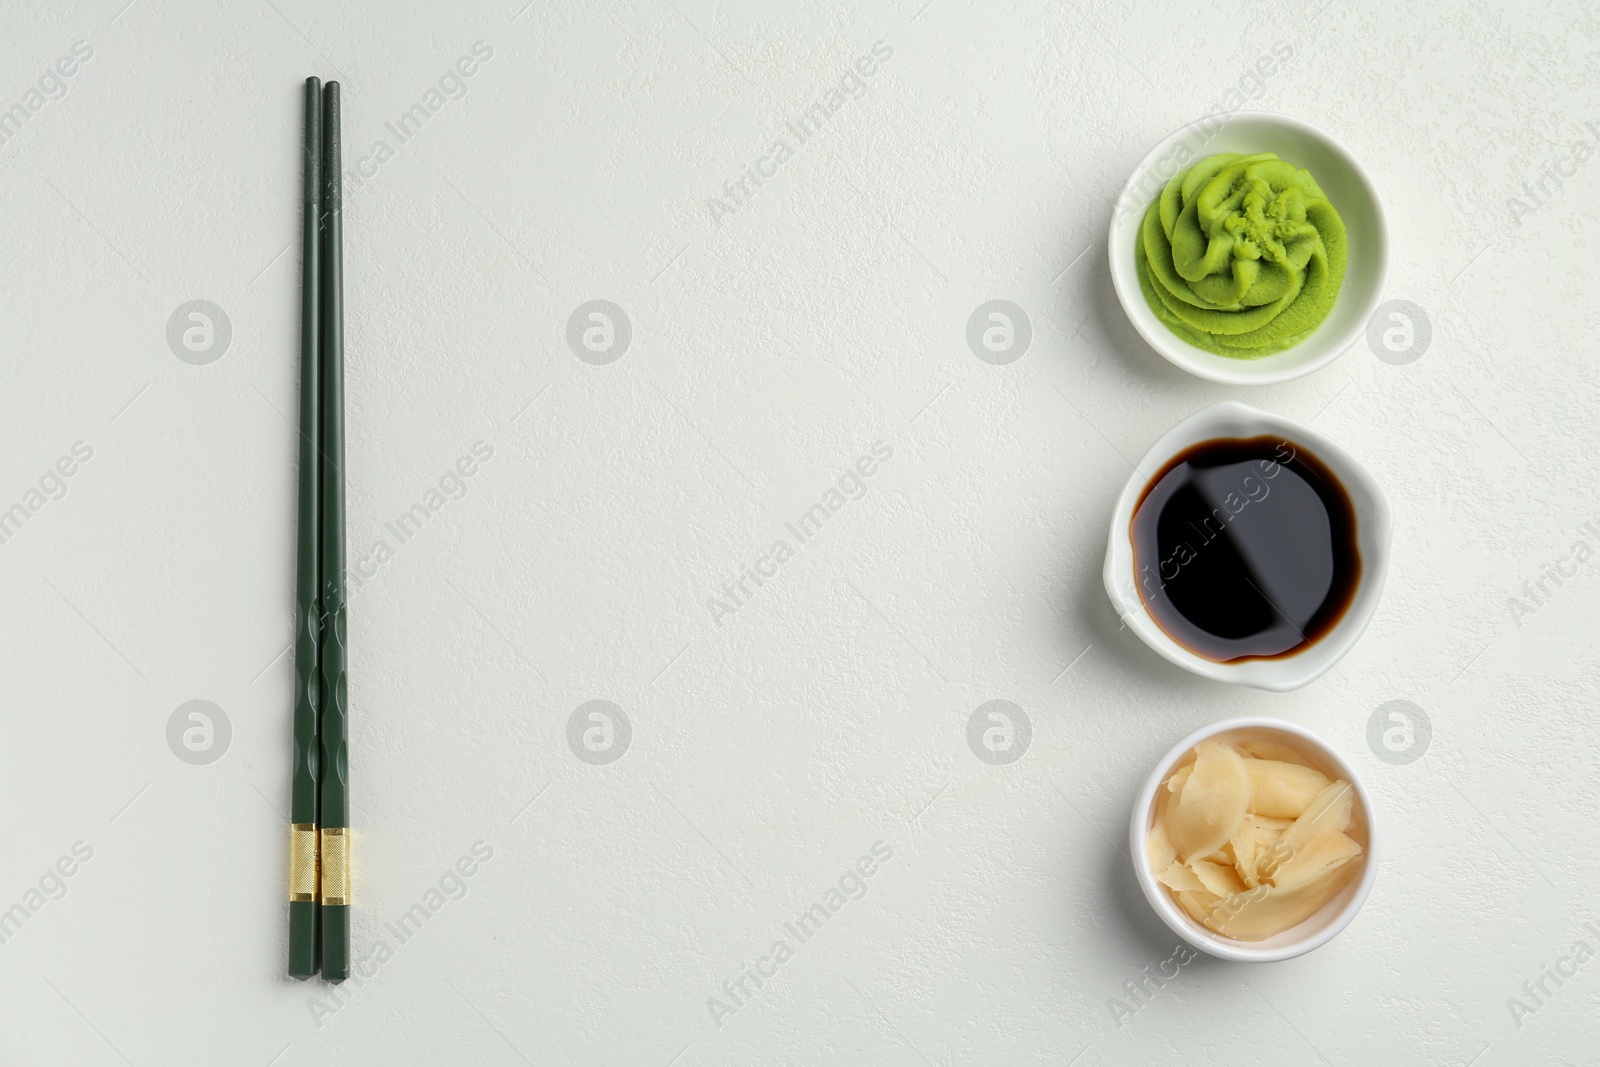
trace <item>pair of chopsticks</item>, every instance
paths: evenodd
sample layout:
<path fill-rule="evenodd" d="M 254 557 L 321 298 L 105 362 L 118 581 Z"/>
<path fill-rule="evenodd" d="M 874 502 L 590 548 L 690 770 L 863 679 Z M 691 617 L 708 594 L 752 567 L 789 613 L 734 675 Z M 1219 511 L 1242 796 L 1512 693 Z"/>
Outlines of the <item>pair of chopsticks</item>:
<path fill-rule="evenodd" d="M 295 648 L 294 748 L 290 851 L 290 975 L 305 979 L 317 973 L 335 983 L 348 977 L 350 884 L 348 799 L 346 602 L 344 589 L 345 527 L 340 86 L 311 77 L 306 81 L 302 284 L 301 381 Z"/>

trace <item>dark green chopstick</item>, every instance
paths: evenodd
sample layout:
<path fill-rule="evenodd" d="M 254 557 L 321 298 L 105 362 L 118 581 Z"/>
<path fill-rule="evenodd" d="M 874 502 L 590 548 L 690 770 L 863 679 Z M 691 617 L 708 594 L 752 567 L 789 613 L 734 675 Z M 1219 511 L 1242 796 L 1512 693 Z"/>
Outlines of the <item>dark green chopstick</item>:
<path fill-rule="evenodd" d="M 329 981 L 343 981 L 349 974 L 349 917 L 350 895 L 347 722 L 347 645 L 344 579 L 345 539 L 342 244 L 340 85 L 329 81 L 323 94 L 323 225 L 321 239 L 322 420 L 321 425 L 321 583 L 324 620 L 321 649 L 323 696 L 320 730 L 321 748 L 319 812 L 321 872 L 321 975 Z"/>
<path fill-rule="evenodd" d="M 318 972 L 318 791 L 320 679 L 318 669 L 318 649 L 321 620 L 319 592 L 320 426 L 320 226 L 322 171 L 322 92 L 319 78 L 307 78 L 305 99 L 300 428 L 299 446 L 294 708 L 293 713 L 294 751 L 291 810 L 289 911 L 290 920 L 288 973 L 303 980 Z"/>

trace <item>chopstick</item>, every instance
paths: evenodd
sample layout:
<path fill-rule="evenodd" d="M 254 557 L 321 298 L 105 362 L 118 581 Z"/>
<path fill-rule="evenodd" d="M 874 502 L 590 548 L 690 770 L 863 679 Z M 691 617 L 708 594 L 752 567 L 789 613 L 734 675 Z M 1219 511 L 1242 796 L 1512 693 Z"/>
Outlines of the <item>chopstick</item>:
<path fill-rule="evenodd" d="M 320 653 L 323 693 L 320 728 L 321 749 L 319 810 L 321 882 L 320 894 L 321 972 L 325 980 L 342 982 L 349 973 L 349 915 L 350 895 L 347 722 L 347 622 L 344 584 L 345 530 L 342 255 L 342 191 L 341 186 L 340 85 L 329 81 L 323 93 L 323 227 L 321 236 L 321 560 L 321 585 L 324 620 Z"/>
<path fill-rule="evenodd" d="M 321 257 L 319 237 L 322 184 L 322 92 L 319 78 L 307 78 L 305 99 L 300 428 L 299 450 L 294 703 L 293 708 L 294 758 L 292 777 L 289 908 L 290 922 L 288 974 L 300 980 L 318 972 L 318 848 L 320 679 L 318 648 L 321 625 L 320 580 L 320 435 Z"/>

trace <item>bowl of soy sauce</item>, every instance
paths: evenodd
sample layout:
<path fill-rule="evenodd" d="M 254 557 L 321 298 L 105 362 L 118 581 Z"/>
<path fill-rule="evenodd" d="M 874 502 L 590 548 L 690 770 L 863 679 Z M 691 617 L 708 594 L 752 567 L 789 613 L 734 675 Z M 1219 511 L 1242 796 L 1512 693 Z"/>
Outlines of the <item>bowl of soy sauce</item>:
<path fill-rule="evenodd" d="M 1162 436 L 1144 456 L 1119 498 L 1112 520 L 1104 573 L 1106 589 L 1124 623 L 1162 657 L 1203 677 L 1275 691 L 1299 689 L 1327 671 L 1354 645 L 1375 612 L 1388 569 L 1392 511 L 1381 486 L 1352 455 L 1311 428 L 1238 402 L 1223 402 L 1190 415 Z"/>

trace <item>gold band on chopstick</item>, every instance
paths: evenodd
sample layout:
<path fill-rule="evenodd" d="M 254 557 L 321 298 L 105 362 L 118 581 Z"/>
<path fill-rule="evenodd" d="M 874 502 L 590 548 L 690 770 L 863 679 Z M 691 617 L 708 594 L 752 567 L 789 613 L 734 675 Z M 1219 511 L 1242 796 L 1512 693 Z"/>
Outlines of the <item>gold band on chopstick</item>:
<path fill-rule="evenodd" d="M 289 875 L 289 901 L 294 902 L 315 902 L 318 898 L 318 831 L 315 823 L 291 824 Z"/>
<path fill-rule="evenodd" d="M 320 831 L 320 853 L 321 875 L 320 899 L 322 904 L 340 906 L 349 905 L 351 888 L 349 858 L 350 832 L 345 828 L 324 827 Z"/>

